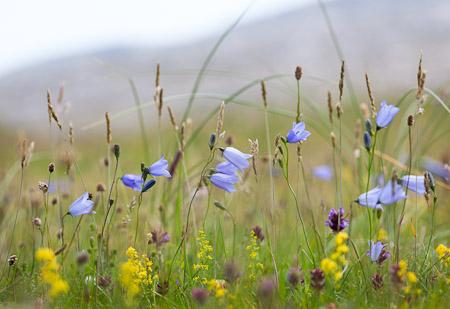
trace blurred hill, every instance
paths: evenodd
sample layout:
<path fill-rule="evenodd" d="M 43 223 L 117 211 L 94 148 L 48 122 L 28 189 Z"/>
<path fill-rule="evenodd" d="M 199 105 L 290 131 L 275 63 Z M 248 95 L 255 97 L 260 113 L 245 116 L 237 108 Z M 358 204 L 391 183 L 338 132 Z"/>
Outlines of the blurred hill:
<path fill-rule="evenodd" d="M 156 63 L 160 63 L 162 70 L 161 82 L 166 96 L 190 93 L 196 73 L 220 34 L 187 45 L 159 46 L 118 46 L 103 50 L 56 59 L 51 59 L 0 77 L 0 104 L 2 112 L 0 118 L 3 127 L 44 127 L 47 118 L 46 103 L 46 89 L 51 88 L 56 99 L 59 84 L 64 80 L 66 100 L 70 101 L 71 109 L 66 118 L 72 120 L 77 127 L 102 118 L 105 111 L 113 113 L 134 105 L 132 93 L 126 77 L 131 77 L 135 80 L 142 102 L 152 101 L 154 89 L 154 73 Z M 436 87 L 444 85 L 450 75 L 450 1 L 393 0 L 344 0 L 327 3 L 327 8 L 345 57 L 350 75 L 358 91 L 360 100 L 367 100 L 364 86 L 364 72 L 368 72 L 377 98 L 396 91 L 403 91 L 416 85 L 416 73 L 419 54 L 423 51 L 428 87 Z M 301 64 L 305 73 L 304 91 L 322 103 L 328 88 L 336 92 L 340 60 L 337 55 L 320 8 L 315 5 L 306 8 L 295 10 L 252 23 L 239 25 L 225 40 L 213 60 L 199 92 L 228 94 L 254 79 L 277 73 L 293 74 L 295 65 Z M 286 103 L 286 91 L 293 81 L 292 77 L 282 82 L 269 83 L 269 93 L 273 102 Z M 217 101 L 197 100 L 196 104 L 217 104 Z M 186 99 L 170 104 L 185 105 Z M 322 78 L 330 82 L 317 81 L 310 76 Z M 149 108 L 146 113 L 151 114 L 155 109 Z"/>

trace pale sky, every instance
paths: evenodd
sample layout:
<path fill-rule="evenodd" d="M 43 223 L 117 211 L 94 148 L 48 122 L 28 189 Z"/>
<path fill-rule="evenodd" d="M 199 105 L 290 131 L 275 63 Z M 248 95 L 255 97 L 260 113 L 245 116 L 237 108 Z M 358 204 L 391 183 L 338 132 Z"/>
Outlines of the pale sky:
<path fill-rule="evenodd" d="M 2 2 L 0 13 L 0 37 L 2 45 L 0 49 L 0 75 L 12 70 L 49 58 L 120 45 L 157 45 L 184 42 L 222 31 L 253 1 L 249 0 L 102 0 L 0 0 Z M 255 0 L 250 10 L 242 22 L 245 23 L 261 17 L 268 16 L 297 8 L 316 1 L 312 0 Z"/>

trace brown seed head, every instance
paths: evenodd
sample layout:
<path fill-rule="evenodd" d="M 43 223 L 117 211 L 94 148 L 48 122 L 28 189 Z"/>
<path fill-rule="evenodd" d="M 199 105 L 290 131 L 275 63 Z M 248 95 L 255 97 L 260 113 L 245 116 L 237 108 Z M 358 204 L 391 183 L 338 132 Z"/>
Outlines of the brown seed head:
<path fill-rule="evenodd" d="M 216 134 L 217 137 L 220 137 L 221 134 L 223 129 L 224 119 L 225 103 L 223 100 L 219 108 L 219 110 L 217 115 Z"/>
<path fill-rule="evenodd" d="M 366 72 L 365 76 L 366 84 L 369 98 L 370 102 L 372 117 L 375 117 L 376 113 L 376 108 L 374 99 L 371 87 L 371 85 L 370 81 L 368 77 L 368 75 Z M 367 117 L 365 116 L 365 118 L 369 118 Z"/>
<path fill-rule="evenodd" d="M 339 86 L 339 101 L 342 101 L 343 91 L 344 85 L 345 67 L 345 62 L 346 61 L 342 60 L 341 67 L 340 75 Z"/>
<path fill-rule="evenodd" d="M 301 66 L 297 66 L 295 70 L 295 77 L 298 82 L 301 79 L 302 75 L 302 68 Z"/>
<path fill-rule="evenodd" d="M 170 106 L 167 106 L 168 111 L 169 115 L 170 121 L 175 131 L 178 131 L 178 125 L 176 123 L 174 115 L 172 110 Z"/>
<path fill-rule="evenodd" d="M 112 136 L 111 123 L 110 119 L 109 114 L 108 112 L 105 113 L 106 127 L 106 138 L 107 144 L 111 144 L 112 140 Z"/>
<path fill-rule="evenodd" d="M 415 120 L 413 115 L 409 115 L 407 121 L 408 126 L 410 127 L 414 125 Z"/>
<path fill-rule="evenodd" d="M 266 109 L 268 105 L 267 102 L 267 97 L 266 88 L 264 80 L 261 80 L 261 93 L 263 101 L 264 106 Z"/>
<path fill-rule="evenodd" d="M 330 91 L 328 91 L 327 94 L 327 104 L 328 108 L 329 120 L 332 125 L 333 122 L 333 111 L 332 96 Z"/>
<path fill-rule="evenodd" d="M 336 134 L 335 136 L 334 132 L 331 132 L 330 134 L 332 146 L 335 150 L 336 147 Z"/>

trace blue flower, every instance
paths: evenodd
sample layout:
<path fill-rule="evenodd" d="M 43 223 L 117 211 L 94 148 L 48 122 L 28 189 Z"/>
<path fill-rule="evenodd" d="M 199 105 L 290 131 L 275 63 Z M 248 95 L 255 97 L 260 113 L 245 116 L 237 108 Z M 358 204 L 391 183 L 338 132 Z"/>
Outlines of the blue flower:
<path fill-rule="evenodd" d="M 124 185 L 131 188 L 136 191 L 141 191 L 144 182 L 142 178 L 142 175 L 131 174 L 127 174 L 122 177 L 121 178 L 122 181 Z"/>
<path fill-rule="evenodd" d="M 151 188 L 156 184 L 156 180 L 154 179 L 149 179 L 151 180 L 147 181 L 142 189 L 142 193 L 146 192 L 147 191 Z"/>
<path fill-rule="evenodd" d="M 235 148 L 231 147 L 226 147 L 223 151 L 223 156 L 224 156 L 226 160 L 242 171 L 247 168 L 249 167 L 249 163 L 250 162 L 246 161 L 252 157 L 252 155 L 243 153 Z"/>
<path fill-rule="evenodd" d="M 304 122 L 295 123 L 294 121 L 292 129 L 290 130 L 289 131 L 286 138 L 288 143 L 296 143 L 305 141 L 307 138 L 311 133 L 305 129 L 305 125 Z"/>
<path fill-rule="evenodd" d="M 231 163 L 227 161 L 220 163 L 216 166 L 215 170 L 217 173 L 221 173 L 229 175 L 233 175 L 236 173 L 237 169 L 237 167 Z"/>
<path fill-rule="evenodd" d="M 394 117 L 394 116 L 401 110 L 393 105 L 388 105 L 386 101 L 384 99 L 381 103 L 381 107 L 376 116 L 376 119 L 377 129 L 381 129 L 386 127 L 390 124 Z"/>
<path fill-rule="evenodd" d="M 93 201 L 89 199 L 89 194 L 90 193 L 86 192 L 81 196 L 80 196 L 77 200 L 73 202 L 69 208 L 68 214 L 72 215 L 73 216 L 78 216 L 86 214 L 95 214 L 95 211 L 92 210 L 94 205 Z"/>
<path fill-rule="evenodd" d="M 381 208 L 381 206 L 379 200 L 380 195 L 383 189 L 379 187 L 377 187 L 367 192 L 362 194 L 358 197 L 357 202 L 359 205 L 371 208 Z"/>
<path fill-rule="evenodd" d="M 238 178 L 237 175 L 230 175 L 222 173 L 215 173 L 211 175 L 210 179 L 211 183 L 215 185 L 215 186 L 228 192 L 233 192 L 237 190 L 233 186 L 238 182 Z"/>
<path fill-rule="evenodd" d="M 377 263 L 380 265 L 387 259 L 391 256 L 389 252 L 385 250 L 385 246 L 386 245 L 381 242 L 376 242 L 376 243 L 370 240 L 369 243 L 369 249 L 371 249 L 367 252 L 367 256 L 369 256 L 372 262 Z"/>
<path fill-rule="evenodd" d="M 450 167 L 432 159 L 428 158 L 426 158 L 422 165 L 424 168 L 434 175 L 439 177 L 446 181 L 446 182 L 450 182 Z"/>
<path fill-rule="evenodd" d="M 318 178 L 325 181 L 330 181 L 333 177 L 333 171 L 331 167 L 327 165 L 319 165 L 321 166 L 316 166 L 313 170 L 313 175 Z"/>
<path fill-rule="evenodd" d="M 408 189 L 418 194 L 423 195 L 425 194 L 425 181 L 424 176 L 406 175 L 401 178 L 401 182 L 403 186 L 407 186 Z"/>
<path fill-rule="evenodd" d="M 164 159 L 164 156 L 161 156 L 161 158 L 150 166 L 148 169 L 149 174 L 150 174 L 153 176 L 163 176 L 169 178 L 172 176 L 168 170 L 168 161 Z"/>
<path fill-rule="evenodd" d="M 389 205 L 401 200 L 406 199 L 407 197 L 402 187 L 402 186 L 397 183 L 393 183 L 392 181 L 389 181 L 383 188 L 379 197 L 379 202 L 384 205 Z"/>

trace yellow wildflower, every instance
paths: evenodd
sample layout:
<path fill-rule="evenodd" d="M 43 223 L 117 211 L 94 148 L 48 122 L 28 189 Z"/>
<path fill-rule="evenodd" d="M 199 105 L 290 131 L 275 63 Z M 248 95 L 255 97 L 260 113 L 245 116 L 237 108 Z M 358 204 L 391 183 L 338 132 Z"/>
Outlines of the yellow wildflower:
<path fill-rule="evenodd" d="M 249 276 L 252 280 L 256 278 L 256 274 L 258 270 L 262 270 L 264 268 L 263 264 L 259 261 L 259 258 L 260 246 L 258 242 L 258 239 L 253 229 L 250 233 L 250 238 L 249 243 L 246 247 L 246 249 L 248 253 L 249 260 L 250 260 L 248 264 Z"/>
<path fill-rule="evenodd" d="M 325 273 L 326 274 L 334 274 L 337 270 L 338 266 L 336 262 L 329 258 L 325 258 L 321 261 L 320 266 L 321 264 L 321 268 Z"/>
<path fill-rule="evenodd" d="M 198 233 L 197 242 L 198 249 L 197 256 L 198 262 L 193 265 L 193 267 L 194 271 L 198 272 L 204 270 L 208 270 L 209 268 L 210 261 L 214 260 L 213 259 L 212 255 L 213 249 L 209 241 L 206 237 L 206 233 L 202 230 L 201 229 Z M 197 281 L 199 281 L 200 277 L 196 276 L 198 277 Z M 201 280 L 206 280 L 206 277 Z"/>
<path fill-rule="evenodd" d="M 59 275 L 60 266 L 57 261 L 56 256 L 52 250 L 48 248 L 41 248 L 37 250 L 35 255 L 37 261 L 41 262 L 40 275 L 42 281 L 50 286 L 49 295 L 50 297 L 54 298 L 61 294 L 66 294 L 69 290 L 69 286 L 67 282 L 61 278 L 60 273 Z"/>
<path fill-rule="evenodd" d="M 382 228 L 381 227 L 377 234 L 377 241 L 379 241 L 383 242 L 387 240 L 388 238 L 388 234 L 386 230 Z"/>
<path fill-rule="evenodd" d="M 398 269 L 397 274 L 399 278 L 404 278 L 402 277 L 406 274 L 408 265 L 406 261 L 404 260 L 400 260 L 398 264 L 399 268 L 399 271 Z"/>
<path fill-rule="evenodd" d="M 344 244 L 344 243 L 348 238 L 348 234 L 345 232 L 339 232 L 336 236 L 335 242 L 336 240 L 336 245 L 339 246 L 343 244 Z"/>
<path fill-rule="evenodd" d="M 408 282 L 413 283 L 417 283 L 417 278 L 414 272 L 407 272 L 407 276 L 406 274 Z"/>

